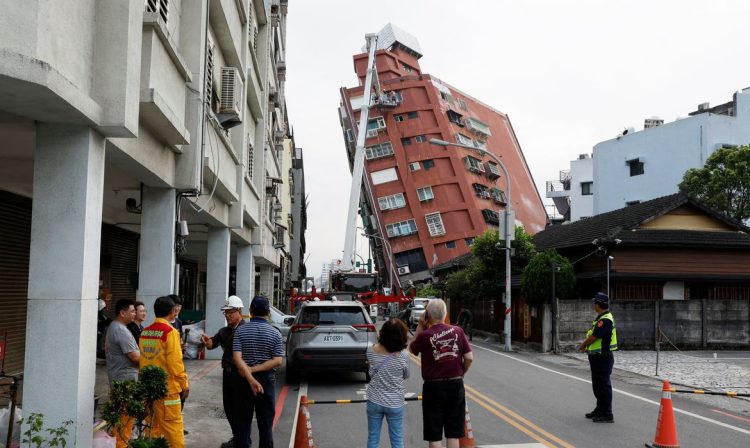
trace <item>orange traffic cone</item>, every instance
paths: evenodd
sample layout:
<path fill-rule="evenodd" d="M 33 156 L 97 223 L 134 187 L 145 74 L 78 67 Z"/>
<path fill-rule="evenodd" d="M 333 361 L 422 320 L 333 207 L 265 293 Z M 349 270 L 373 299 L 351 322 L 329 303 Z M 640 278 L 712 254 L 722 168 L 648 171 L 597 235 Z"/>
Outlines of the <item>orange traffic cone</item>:
<path fill-rule="evenodd" d="M 659 412 L 655 436 L 653 444 L 646 443 L 645 446 L 649 448 L 679 448 L 679 445 L 671 397 L 670 385 L 668 381 L 664 381 L 663 386 Z"/>
<path fill-rule="evenodd" d="M 314 448 L 314 441 L 312 433 L 312 429 L 306 395 L 301 397 L 294 443 L 294 448 Z"/>
<path fill-rule="evenodd" d="M 459 439 L 459 447 L 473 448 L 476 447 L 476 443 L 473 432 L 468 409 L 468 404 L 465 410 L 465 420 L 464 437 Z"/>

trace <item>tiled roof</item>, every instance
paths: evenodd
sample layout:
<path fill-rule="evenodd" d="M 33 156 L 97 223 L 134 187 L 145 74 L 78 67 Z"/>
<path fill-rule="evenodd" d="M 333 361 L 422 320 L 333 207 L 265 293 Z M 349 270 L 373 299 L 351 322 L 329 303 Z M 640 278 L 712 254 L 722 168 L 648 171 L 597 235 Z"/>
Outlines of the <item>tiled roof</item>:
<path fill-rule="evenodd" d="M 671 246 L 698 246 L 723 247 L 750 246 L 750 229 L 738 223 L 682 193 L 676 193 L 584 219 L 571 223 L 550 227 L 534 235 L 534 243 L 538 250 L 567 248 L 581 246 L 591 246 L 595 239 L 602 243 L 616 239 L 622 240 L 622 244 Z M 686 230 L 640 229 L 641 225 L 667 213 L 685 204 L 690 204 L 736 229 L 737 232 L 721 232 Z"/>
<path fill-rule="evenodd" d="M 433 274 L 440 271 L 457 267 L 464 267 L 469 265 L 474 255 L 470 252 L 465 253 L 465 254 L 458 256 L 443 263 L 433 266 L 432 270 L 431 270 Z"/>

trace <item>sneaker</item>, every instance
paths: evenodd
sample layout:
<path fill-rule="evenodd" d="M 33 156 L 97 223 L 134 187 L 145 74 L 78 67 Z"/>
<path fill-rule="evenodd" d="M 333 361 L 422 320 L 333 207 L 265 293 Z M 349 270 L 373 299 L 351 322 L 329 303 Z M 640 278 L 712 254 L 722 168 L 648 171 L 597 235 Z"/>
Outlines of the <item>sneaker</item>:
<path fill-rule="evenodd" d="M 602 415 L 593 417 L 593 422 L 598 423 L 614 423 L 614 419 L 613 416 L 600 416 Z"/>
<path fill-rule="evenodd" d="M 590 419 L 592 419 L 599 415 L 598 414 L 596 411 L 593 411 L 585 414 L 585 418 Z"/>

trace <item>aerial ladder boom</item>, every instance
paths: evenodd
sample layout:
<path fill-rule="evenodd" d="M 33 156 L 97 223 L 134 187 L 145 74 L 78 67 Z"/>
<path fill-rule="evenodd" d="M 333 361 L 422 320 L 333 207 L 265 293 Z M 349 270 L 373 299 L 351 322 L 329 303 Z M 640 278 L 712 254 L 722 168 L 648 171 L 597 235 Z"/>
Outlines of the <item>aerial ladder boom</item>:
<path fill-rule="evenodd" d="M 347 273 L 354 269 L 354 244 L 356 236 L 358 211 L 359 207 L 364 168 L 365 152 L 364 148 L 366 137 L 369 114 L 372 98 L 373 76 L 376 76 L 375 69 L 375 56 L 378 38 L 377 34 L 367 34 L 368 63 L 366 72 L 362 103 L 359 121 L 357 139 L 353 164 L 351 186 L 344 247 L 344 251 L 339 269 Z"/>

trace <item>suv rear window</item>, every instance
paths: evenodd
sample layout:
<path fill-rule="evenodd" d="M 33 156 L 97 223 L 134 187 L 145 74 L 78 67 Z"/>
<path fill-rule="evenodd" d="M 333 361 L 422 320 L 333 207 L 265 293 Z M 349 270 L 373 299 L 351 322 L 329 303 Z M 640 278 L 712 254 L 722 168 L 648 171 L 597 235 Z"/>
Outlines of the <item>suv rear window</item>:
<path fill-rule="evenodd" d="M 328 325 L 352 325 L 367 324 L 366 319 L 360 307 L 307 307 L 303 308 L 299 324 Z"/>

